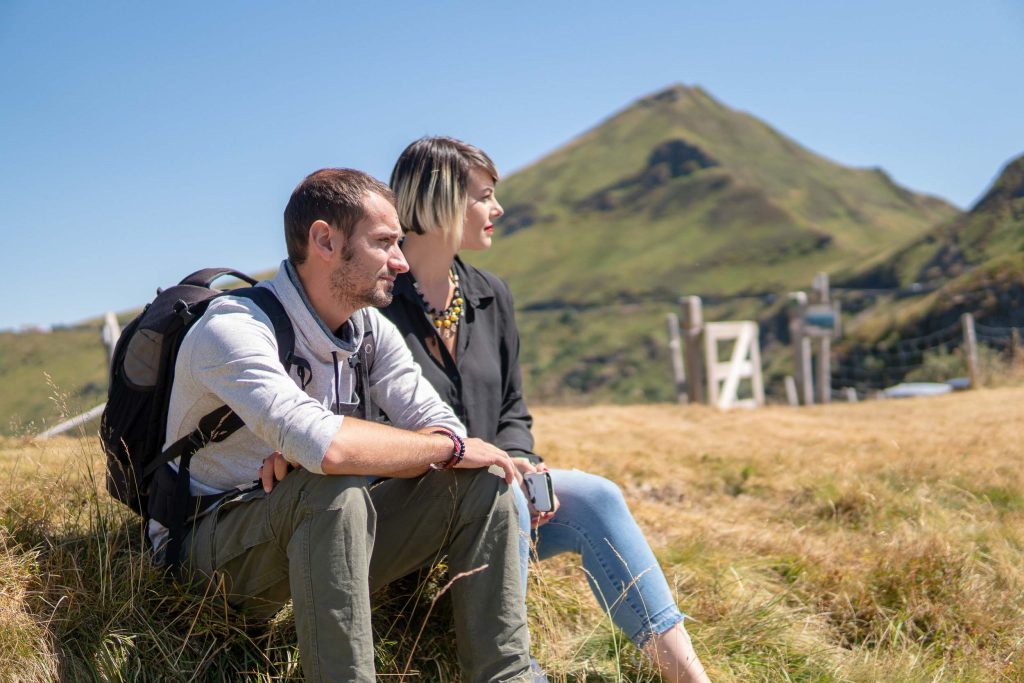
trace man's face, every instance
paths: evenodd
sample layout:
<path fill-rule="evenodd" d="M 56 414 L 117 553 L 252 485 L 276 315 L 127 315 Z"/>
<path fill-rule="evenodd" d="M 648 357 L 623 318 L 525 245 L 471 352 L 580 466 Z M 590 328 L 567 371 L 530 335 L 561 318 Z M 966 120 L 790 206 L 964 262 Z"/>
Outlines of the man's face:
<path fill-rule="evenodd" d="M 381 307 L 390 304 L 396 275 L 408 271 L 409 267 L 398 245 L 398 241 L 402 234 L 395 209 L 386 199 L 375 193 L 368 195 L 364 202 L 365 217 L 354 226 L 352 236 L 345 240 L 330 278 L 330 285 L 333 296 L 338 303 L 354 309 L 370 306 Z"/>

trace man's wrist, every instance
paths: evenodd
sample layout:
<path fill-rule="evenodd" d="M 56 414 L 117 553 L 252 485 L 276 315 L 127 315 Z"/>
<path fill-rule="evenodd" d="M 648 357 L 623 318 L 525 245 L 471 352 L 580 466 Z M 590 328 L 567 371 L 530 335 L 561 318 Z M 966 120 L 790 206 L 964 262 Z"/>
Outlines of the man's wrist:
<path fill-rule="evenodd" d="M 464 458 L 466 448 L 465 441 L 458 435 L 449 429 L 443 428 L 437 428 L 431 431 L 432 435 L 444 436 L 447 440 L 450 449 L 447 453 L 447 457 L 441 460 L 433 461 L 429 465 L 431 469 L 442 470 L 452 469 L 458 466 Z"/>

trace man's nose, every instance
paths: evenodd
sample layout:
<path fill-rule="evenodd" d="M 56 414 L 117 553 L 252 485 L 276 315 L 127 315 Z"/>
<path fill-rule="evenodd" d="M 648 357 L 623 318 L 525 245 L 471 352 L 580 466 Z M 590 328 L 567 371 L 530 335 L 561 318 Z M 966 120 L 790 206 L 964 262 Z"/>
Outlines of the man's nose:
<path fill-rule="evenodd" d="M 403 273 L 409 271 L 409 265 L 403 253 L 398 245 L 394 245 L 391 249 L 389 256 L 388 265 L 389 270 L 399 273 Z"/>

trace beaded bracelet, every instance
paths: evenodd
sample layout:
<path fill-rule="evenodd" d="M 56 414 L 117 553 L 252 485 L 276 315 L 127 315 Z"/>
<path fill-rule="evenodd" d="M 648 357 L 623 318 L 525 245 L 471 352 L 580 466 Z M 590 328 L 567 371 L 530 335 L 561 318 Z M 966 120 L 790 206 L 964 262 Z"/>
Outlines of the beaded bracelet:
<path fill-rule="evenodd" d="M 440 434 L 449 437 L 453 443 L 453 449 L 451 457 L 442 465 L 435 463 L 430 464 L 431 468 L 437 470 L 447 470 L 455 468 L 463 459 L 465 455 L 465 443 L 463 439 L 453 432 L 447 429 L 440 428 L 432 431 L 431 434 Z"/>

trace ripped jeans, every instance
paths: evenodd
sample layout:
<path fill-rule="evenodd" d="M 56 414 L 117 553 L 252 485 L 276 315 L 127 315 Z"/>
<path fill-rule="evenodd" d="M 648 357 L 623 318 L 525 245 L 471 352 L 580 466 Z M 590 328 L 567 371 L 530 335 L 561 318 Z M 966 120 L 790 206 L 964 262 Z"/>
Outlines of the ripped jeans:
<path fill-rule="evenodd" d="M 648 543 L 629 510 L 618 486 L 605 478 L 577 470 L 550 469 L 552 484 L 561 506 L 551 520 L 533 532 L 537 559 L 542 560 L 566 552 L 578 553 L 589 584 L 602 609 L 610 613 L 613 623 L 624 632 L 637 647 L 643 647 L 651 637 L 663 633 L 683 621 L 684 617 L 677 607 L 666 579 Z M 518 487 L 513 487 L 520 521 L 520 548 L 524 587 L 531 534 L 529 513 L 525 497 Z"/>

